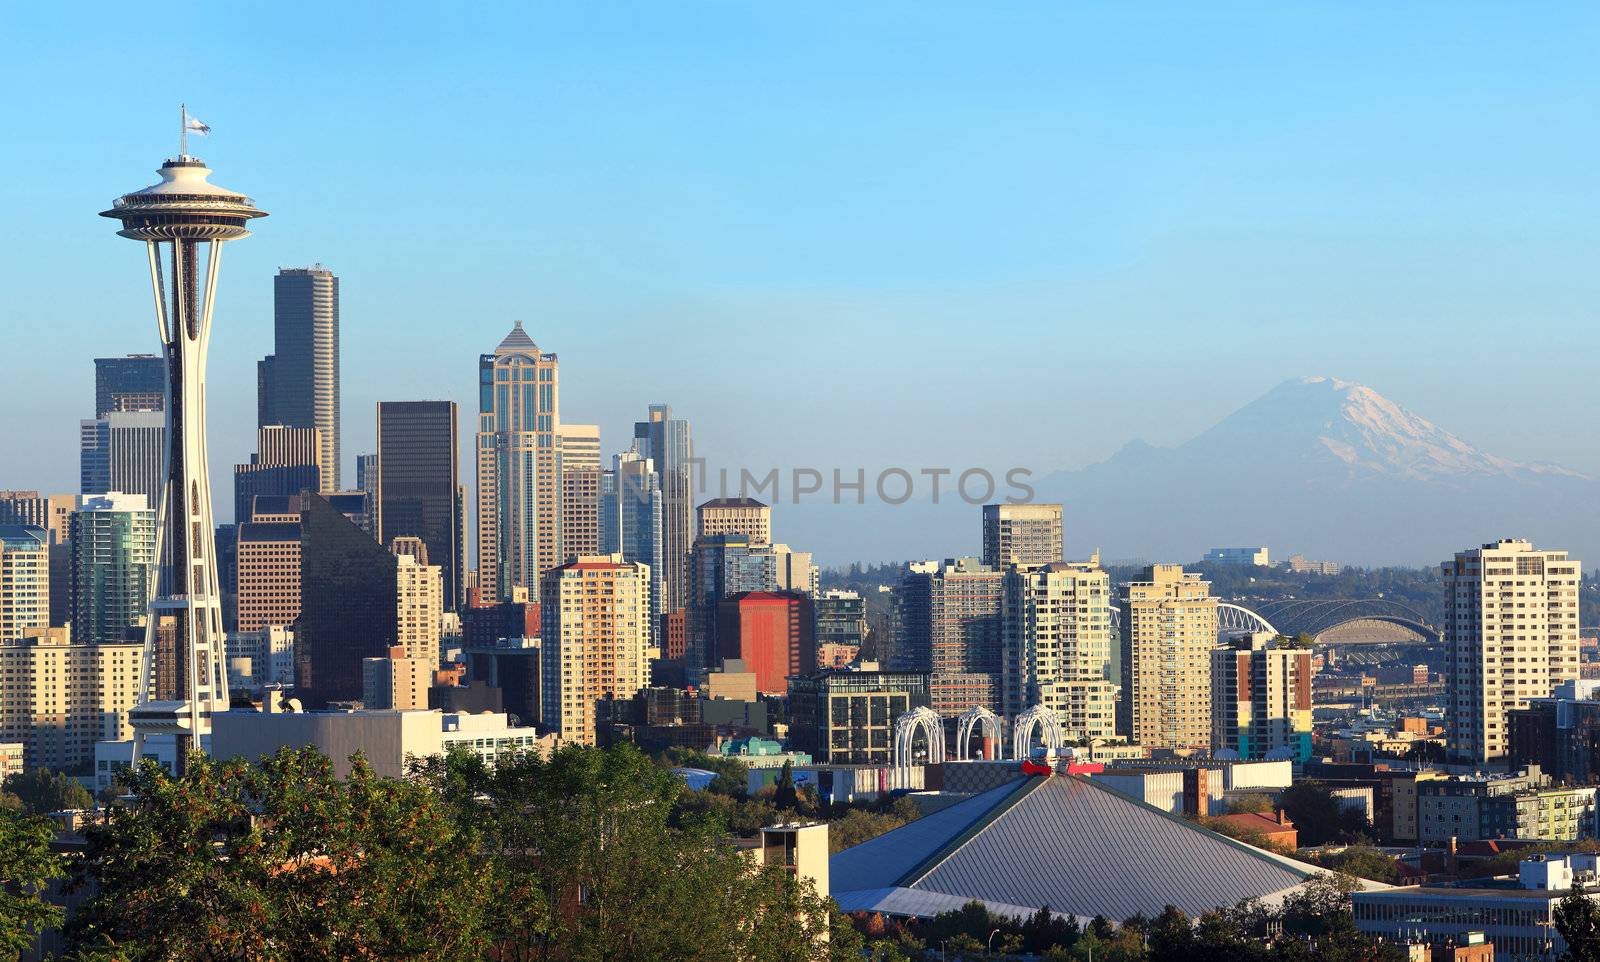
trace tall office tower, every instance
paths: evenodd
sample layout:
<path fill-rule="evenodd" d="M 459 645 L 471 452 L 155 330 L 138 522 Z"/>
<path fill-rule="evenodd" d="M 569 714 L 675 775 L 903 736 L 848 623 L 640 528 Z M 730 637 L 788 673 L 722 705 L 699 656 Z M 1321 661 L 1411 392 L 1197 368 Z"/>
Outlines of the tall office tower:
<path fill-rule="evenodd" d="M 775 570 L 775 584 L 779 590 L 798 591 L 814 596 L 819 593 L 819 568 L 813 561 L 811 552 L 792 551 L 787 544 L 772 544 L 769 548 L 774 558 Z"/>
<path fill-rule="evenodd" d="M 234 468 L 234 522 L 250 521 L 250 508 L 256 496 L 292 496 L 304 491 L 322 491 L 323 447 L 319 431 L 314 428 L 300 428 L 281 425 L 269 425 L 258 428 L 256 453 L 252 454 L 249 464 L 237 464 Z"/>
<path fill-rule="evenodd" d="M 1101 738 L 1115 736 L 1117 687 L 1113 680 L 1113 648 L 1110 614 L 1110 580 L 1096 558 L 1084 563 L 1057 562 L 1033 567 L 1012 567 L 1006 572 L 1002 626 L 1004 714 L 1013 716 L 1036 704 L 1056 711 L 1068 738 Z"/>
<path fill-rule="evenodd" d="M 661 481 L 663 508 L 663 533 L 664 555 L 662 576 L 665 590 L 663 610 L 670 613 L 688 604 L 688 557 L 693 545 L 693 479 L 691 475 L 693 447 L 689 420 L 672 418 L 669 404 L 649 405 L 647 420 L 635 423 L 634 435 L 638 452 L 652 460 Z"/>
<path fill-rule="evenodd" d="M 652 648 L 663 648 L 664 583 L 663 576 L 663 506 L 659 475 L 655 472 L 653 462 L 634 451 L 614 455 L 612 469 L 602 476 L 600 522 L 601 552 L 609 554 L 620 553 L 625 561 L 648 565 L 650 572 L 650 635 Z"/>
<path fill-rule="evenodd" d="M 1198 573 L 1185 573 L 1181 565 L 1165 564 L 1147 567 L 1143 579 L 1122 586 L 1121 697 L 1118 707 L 1117 730 L 1133 742 L 1151 748 L 1207 748 L 1211 739 L 1211 650 L 1216 647 L 1218 635 L 1217 600 L 1209 596 L 1209 583 Z"/>
<path fill-rule="evenodd" d="M 97 419 L 115 411 L 164 411 L 166 365 L 159 356 L 147 354 L 136 354 L 119 357 L 94 359 L 96 396 L 94 412 Z"/>
<path fill-rule="evenodd" d="M 228 707 L 220 595 L 215 560 L 205 436 L 205 366 L 223 242 L 247 237 L 249 220 L 266 215 L 247 196 L 210 184 L 210 170 L 180 146 L 180 156 L 161 165 L 161 183 L 121 196 L 101 215 L 121 221 L 119 235 L 146 244 L 165 365 L 166 471 L 163 479 L 157 586 L 146 622 L 145 651 L 154 668 L 149 677 L 180 679 L 177 690 L 164 693 L 142 690 L 133 717 L 135 758 L 147 733 L 166 732 L 177 737 L 180 760 L 191 747 L 204 747 L 212 713 Z M 174 641 L 165 653 L 158 651 L 158 634 L 166 624 Z"/>
<path fill-rule="evenodd" d="M 371 496 L 375 496 L 378 471 L 377 454 L 358 454 L 356 460 L 356 489 L 367 493 Z"/>
<path fill-rule="evenodd" d="M 1062 561 L 1064 556 L 1062 504 L 985 504 L 982 509 L 983 533 L 983 563 L 993 567 L 1001 567 L 1008 564 L 1044 564 Z"/>
<path fill-rule="evenodd" d="M 644 565 L 624 561 L 619 555 L 585 556 L 546 572 L 541 581 L 541 716 L 543 729 L 559 733 L 563 740 L 593 746 L 596 734 L 596 701 L 607 698 L 628 699 L 649 683 L 648 570 Z"/>
<path fill-rule="evenodd" d="M 299 618 L 302 603 L 301 578 L 302 557 L 301 500 L 298 496 L 260 496 L 245 513 L 252 519 L 237 526 L 236 564 L 237 576 L 236 603 L 236 631 L 256 632 L 273 627 L 292 627 Z"/>
<path fill-rule="evenodd" d="M 716 639 L 718 603 L 723 599 L 742 592 L 778 590 L 776 575 L 775 555 L 770 547 L 752 547 L 747 536 L 740 534 L 723 534 L 696 539 L 690 563 L 690 594 L 687 607 L 687 643 L 685 657 L 685 669 L 691 681 L 717 663 L 720 647 Z"/>
<path fill-rule="evenodd" d="M 430 666 L 430 671 L 440 665 L 444 615 L 442 573 L 439 566 L 429 564 L 426 546 L 419 537 L 400 537 L 390 546 L 397 559 L 397 644 L 402 647 L 407 657 L 423 661 Z"/>
<path fill-rule="evenodd" d="M 73 639 L 69 628 L 52 628 L 36 630 L 19 639 L 0 639 L 0 685 L 0 743 L 23 743 L 25 765 L 66 771 L 93 763 L 95 741 L 127 739 L 131 733 L 127 719 L 139 696 L 142 646 L 138 641 L 97 644 Z"/>
<path fill-rule="evenodd" d="M 601 477 L 601 446 L 599 425 L 559 423 L 557 436 L 559 472 L 561 480 L 561 506 L 559 526 L 561 541 L 560 557 L 564 561 L 580 555 L 594 555 L 600 552 L 599 509 Z"/>
<path fill-rule="evenodd" d="M 718 660 L 736 659 L 744 662 L 747 670 L 755 674 L 757 692 L 785 696 L 790 678 L 810 675 L 817 670 L 817 646 L 813 604 L 810 596 L 797 592 L 748 591 L 729 596 L 718 603 L 717 616 Z"/>
<path fill-rule="evenodd" d="M 258 428 L 273 425 L 318 429 L 321 448 L 322 482 L 324 492 L 340 491 L 340 359 L 339 278 L 319 264 L 304 268 L 281 268 L 274 279 L 274 353 L 258 363 Z"/>
<path fill-rule="evenodd" d="M 463 551 L 458 478 L 457 405 L 450 401 L 415 401 L 407 402 L 378 402 L 378 493 L 375 525 L 381 545 L 391 545 L 397 537 L 418 536 L 426 546 L 429 559 L 442 569 L 445 610 L 453 611 L 462 603 Z"/>
<path fill-rule="evenodd" d="M 157 543 L 156 516 L 141 495 L 114 493 L 81 497 L 71 521 L 71 622 L 73 639 L 80 642 L 123 642 L 130 627 L 135 626 L 146 616 L 150 581 Z"/>
<path fill-rule="evenodd" d="M 771 544 L 771 508 L 762 502 L 746 497 L 712 499 L 700 504 L 696 510 L 697 537 L 732 533 L 747 535 L 752 548 Z"/>
<path fill-rule="evenodd" d="M 59 626 L 67 624 L 70 616 L 71 563 L 70 540 L 70 517 L 76 507 L 77 496 L 70 494 L 41 495 L 38 491 L 0 491 L 0 523 L 45 528 L 49 545 L 49 625 Z"/>
<path fill-rule="evenodd" d="M 557 450 L 559 421 L 559 366 L 556 354 L 542 353 L 518 322 L 491 354 L 479 355 L 479 416 L 477 436 L 477 567 L 480 590 L 490 597 L 509 599 L 513 587 L 522 586 L 537 591 L 541 572 L 560 564 L 560 514 L 561 482 Z"/>
<path fill-rule="evenodd" d="M 1275 646 L 1272 633 L 1261 632 L 1235 639 L 1212 651 L 1212 752 L 1233 751 L 1241 759 L 1287 758 L 1303 763 L 1312 756 L 1312 651 L 1305 648 Z"/>
<path fill-rule="evenodd" d="M 49 627 L 50 572 L 48 531 L 41 527 L 0 523 L 0 642 L 19 640 L 26 634 L 38 632 Z"/>
<path fill-rule="evenodd" d="M 942 565 L 927 563 L 910 565 L 896 592 L 899 611 L 896 642 L 889 667 L 896 670 L 929 672 L 929 693 L 932 708 L 946 718 L 976 706 L 1001 712 L 1003 572 L 966 557 L 946 560 Z"/>
<path fill-rule="evenodd" d="M 1446 605 L 1444 640 L 1446 646 L 1450 712 L 1448 734 L 1451 756 L 1470 762 L 1485 762 L 1505 758 L 1508 736 L 1507 712 L 1526 707 L 1528 699 L 1548 697 L 1557 684 L 1578 678 L 1579 590 L 1582 566 L 1563 551 L 1539 550 L 1525 540 L 1506 539 L 1459 553 L 1443 566 Z"/>
<path fill-rule="evenodd" d="M 111 412 L 98 419 L 80 421 L 80 469 L 82 494 L 101 494 L 114 491 L 144 495 L 150 505 L 159 504 L 166 460 L 164 446 L 165 414 L 159 411 L 149 412 Z"/>
<path fill-rule="evenodd" d="M 360 700 L 363 693 L 362 659 L 383 656 L 398 643 L 397 598 L 397 558 L 326 498 L 311 493 L 301 497 L 301 610 L 295 631 L 296 686 L 307 707 L 322 707 L 330 703 Z"/>

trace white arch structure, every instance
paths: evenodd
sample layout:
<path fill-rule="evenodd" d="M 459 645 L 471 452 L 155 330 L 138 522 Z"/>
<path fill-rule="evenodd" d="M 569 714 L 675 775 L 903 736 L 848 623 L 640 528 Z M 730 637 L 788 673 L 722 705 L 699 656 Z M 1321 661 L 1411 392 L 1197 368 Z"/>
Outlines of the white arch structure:
<path fill-rule="evenodd" d="M 918 729 L 925 733 L 928 743 L 928 756 L 925 764 L 939 764 L 945 762 L 945 741 L 943 725 L 939 716 L 926 706 L 915 708 L 899 716 L 896 722 L 894 736 L 894 768 L 899 769 L 909 769 L 914 765 L 913 750 L 914 739 Z"/>
<path fill-rule="evenodd" d="M 975 731 L 991 739 L 995 752 L 1003 753 L 1001 723 L 999 717 L 993 712 L 982 706 L 973 706 L 958 716 L 957 728 L 956 759 L 964 761 L 969 759 L 969 742 Z"/>
<path fill-rule="evenodd" d="M 1267 632 L 1275 635 L 1279 633 L 1275 627 L 1257 612 L 1239 605 L 1220 601 L 1217 606 L 1219 634 L 1226 635 L 1231 633 L 1256 632 Z"/>
<path fill-rule="evenodd" d="M 1060 753 L 1064 739 L 1060 718 L 1055 711 L 1042 705 L 1034 705 L 1014 718 L 1013 745 L 1013 757 L 1019 761 L 1031 757 L 1030 747 L 1035 728 L 1039 728 L 1048 757 L 1053 758 Z"/>

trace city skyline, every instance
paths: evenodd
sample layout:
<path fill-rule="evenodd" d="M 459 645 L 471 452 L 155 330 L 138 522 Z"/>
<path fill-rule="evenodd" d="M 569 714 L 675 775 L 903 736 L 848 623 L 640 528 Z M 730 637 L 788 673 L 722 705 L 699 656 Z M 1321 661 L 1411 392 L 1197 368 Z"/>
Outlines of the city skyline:
<path fill-rule="evenodd" d="M 946 9 L 918 21 L 919 49 L 882 51 L 866 39 L 897 21 L 889 10 L 851 14 L 860 35 L 832 43 L 780 12 L 731 11 L 712 43 L 740 33 L 787 58 L 761 65 L 750 52 L 695 66 L 692 23 L 649 14 L 631 26 L 597 13 L 538 14 L 543 68 L 517 67 L 500 83 L 466 61 L 500 42 L 476 38 L 422 71 L 463 70 L 452 92 L 407 87 L 409 113 L 364 82 L 329 92 L 320 66 L 268 99 L 252 91 L 253 65 L 233 88 L 118 92 L 92 110 L 94 136 L 133 146 L 122 152 L 66 150 L 37 198 L 22 198 L 17 222 L 82 253 L 84 282 L 64 297 L 39 298 L 52 284 L 19 284 L 18 315 L 37 319 L 42 353 L 73 358 L 87 329 L 100 357 L 152 350 L 136 287 L 96 225 L 58 217 L 66 196 L 97 204 L 133 154 L 170 152 L 169 107 L 187 95 L 215 130 L 192 145 L 282 211 L 272 233 L 234 256 L 213 357 L 213 476 L 249 457 L 254 360 L 271 351 L 271 278 L 278 267 L 322 261 L 344 279 L 343 477 L 371 446 L 377 400 L 452 400 L 471 411 L 473 357 L 517 319 L 567 366 L 566 406 L 620 440 L 641 406 L 665 400 L 694 422 L 700 452 L 733 467 L 1030 466 L 1038 475 L 1100 461 L 1134 437 L 1169 445 L 1196 434 L 1251 397 L 1296 374 L 1329 374 L 1359 380 L 1435 417 L 1452 369 L 1492 347 L 1521 371 L 1537 369 L 1551 415 L 1530 426 L 1483 398 L 1454 398 L 1449 426 L 1495 454 L 1600 473 L 1600 450 L 1583 429 L 1583 353 L 1564 350 L 1600 292 L 1582 267 L 1596 201 L 1583 187 L 1592 122 L 1565 109 L 1595 84 L 1576 58 L 1596 29 L 1593 16 L 1571 7 L 1563 31 L 1532 36 L 1509 18 L 1450 21 L 1424 11 L 1395 11 L 1375 38 L 1363 19 L 1333 11 L 1274 12 L 1238 36 L 1251 7 L 1184 18 L 1215 46 L 1176 40 L 1138 14 L 1031 7 L 981 22 Z M 87 417 L 88 360 L 8 384 L 0 444 L 25 453 L 16 483 L 70 492 L 75 422 Z M 531 217 L 448 191 L 411 215 L 478 224 L 468 249 L 449 225 L 401 243 L 372 206 L 432 171 L 442 158 L 430 131 L 457 128 L 487 196 L 521 184 L 539 212 Z M 759 427 L 692 372 L 695 364 L 748 363 L 746 336 L 770 347 L 768 381 L 797 392 L 823 364 L 840 377 L 803 415 L 774 408 Z M 39 21 L 20 29 L 50 34 L 41 49 L 83 69 L 22 111 L 81 117 L 107 35 L 92 26 L 63 39 Z M 985 370 L 1010 363 L 1010 399 L 979 400 L 952 425 L 915 416 L 929 385 L 979 398 Z M 600 83 L 582 43 L 591 30 L 616 30 L 640 47 L 640 67 Z M 1040 425 L 1005 413 L 1058 398 L 1063 385 L 1119 414 Z M 746 68 L 781 95 L 775 104 L 708 104 L 704 94 Z M 940 73 L 966 39 L 1017 42 L 1016 63 Z M 827 564 L 928 554 L 893 543 L 839 550 L 817 542 Z M 1128 352 L 1123 331 L 1184 337 L 1181 349 Z M 381 39 L 404 50 L 426 47 L 420 23 L 398 22 Z M 49 278 L 53 265 L 27 248 L 5 270 Z M 317 143 L 317 177 L 288 176 L 304 142 Z M 1469 61 L 1491 64 L 1466 87 L 1438 83 Z M 1322 56 L 1307 64 L 1293 57 L 1300 32 L 1317 35 Z M 576 137 L 578 119 L 603 109 L 612 125 Z M 844 90 L 873 94 L 824 125 Z M 474 285 L 437 284 L 435 270 L 469 269 Z M 809 519 L 794 518 L 794 541 L 824 542 Z M 923 87 L 886 83 L 877 55 Z M 718 122 L 721 158 L 695 145 Z M 1395 102 L 1377 96 L 1392 76 L 1411 94 Z M 1047 51 L 1050 39 L 1084 47 L 1078 60 Z M 1020 366 L 1006 357 L 1017 342 L 1037 347 Z M 537 94 L 535 110 L 510 108 L 511 94 Z M 359 52 L 347 67 L 362 78 L 376 66 Z M 1114 557 L 1148 553 L 1133 544 L 1106 547 Z M 1430 565 L 1438 549 L 1415 549 L 1409 562 Z M 611 180 L 625 189 L 617 200 L 597 204 Z M 1283 89 L 1255 89 L 1269 72 Z M 1508 320 L 1523 336 L 1502 344 Z"/>

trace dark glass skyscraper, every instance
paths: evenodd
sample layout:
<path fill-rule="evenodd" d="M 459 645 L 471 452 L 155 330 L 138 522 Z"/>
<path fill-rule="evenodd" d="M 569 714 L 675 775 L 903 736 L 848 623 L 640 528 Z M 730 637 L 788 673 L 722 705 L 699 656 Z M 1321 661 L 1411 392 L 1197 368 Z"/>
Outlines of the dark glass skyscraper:
<path fill-rule="evenodd" d="M 99 358 L 94 359 L 96 396 L 94 417 L 101 418 L 113 411 L 159 411 L 164 409 L 165 379 L 164 362 L 159 356 L 147 354 L 138 354 L 123 357 Z"/>
<path fill-rule="evenodd" d="M 662 520 L 664 554 L 662 576 L 664 592 L 663 610 L 670 612 L 684 607 L 688 597 L 687 560 L 693 545 L 693 480 L 690 473 L 693 453 L 690 425 L 687 419 L 673 419 L 669 404 L 649 405 L 648 420 L 635 423 L 636 451 L 652 461 L 660 480 L 663 507 Z"/>
<path fill-rule="evenodd" d="M 457 405 L 450 401 L 410 401 L 378 403 L 378 464 L 376 526 L 380 542 L 387 547 L 397 536 L 418 536 L 426 545 L 430 562 L 441 566 L 444 583 L 444 606 L 451 611 L 461 603 L 463 566 L 461 504 L 458 487 Z"/>
<path fill-rule="evenodd" d="M 319 264 L 306 268 L 282 268 L 274 279 L 275 353 L 264 358 L 258 365 L 258 427 L 277 425 L 318 429 L 322 447 L 322 491 L 336 491 L 341 489 L 339 301 L 339 278 Z"/>
<path fill-rule="evenodd" d="M 362 658 L 384 656 L 398 638 L 396 558 L 328 500 L 312 493 L 301 498 L 301 607 L 295 638 L 296 686 L 308 707 L 323 707 L 330 702 L 359 700 L 362 696 Z"/>

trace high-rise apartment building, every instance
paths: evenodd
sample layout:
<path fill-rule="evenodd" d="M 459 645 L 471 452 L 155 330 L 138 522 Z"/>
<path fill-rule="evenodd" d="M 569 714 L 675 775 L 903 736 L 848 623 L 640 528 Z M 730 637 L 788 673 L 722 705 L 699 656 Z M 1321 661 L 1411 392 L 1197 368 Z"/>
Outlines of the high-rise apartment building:
<path fill-rule="evenodd" d="M 398 639 L 396 557 L 328 499 L 311 493 L 301 498 L 301 612 L 295 630 L 296 687 L 308 707 L 321 707 L 329 703 L 360 700 L 363 693 L 362 658 L 385 656 Z"/>
<path fill-rule="evenodd" d="M 648 569 L 643 565 L 624 561 L 619 555 L 581 557 L 546 572 L 541 583 L 541 684 L 541 728 L 559 733 L 563 740 L 593 745 L 596 737 L 596 702 L 602 699 L 629 699 L 649 682 Z"/>
<path fill-rule="evenodd" d="M 257 452 L 252 454 L 249 464 L 235 464 L 234 487 L 235 523 L 250 521 L 250 508 L 256 496 L 292 496 L 304 491 L 322 492 L 323 446 L 318 429 L 268 424 L 257 429 Z"/>
<path fill-rule="evenodd" d="M 896 670 L 929 672 L 928 687 L 931 708 L 947 718 L 975 706 L 1001 712 L 1002 628 L 1004 577 L 1001 571 L 967 556 L 939 564 L 921 563 L 910 565 L 895 593 L 898 609 L 897 634 L 888 665 Z"/>
<path fill-rule="evenodd" d="M 429 664 L 431 671 L 440 665 L 444 615 L 441 570 L 439 566 L 429 564 L 426 546 L 418 537 L 401 537 L 390 546 L 397 559 L 397 643 L 404 651 L 406 656 Z"/>
<path fill-rule="evenodd" d="M 742 534 L 748 537 L 752 548 L 771 544 L 771 507 L 757 500 L 745 497 L 714 498 L 701 504 L 696 508 L 697 537 L 725 534 Z"/>
<path fill-rule="evenodd" d="M 121 411 L 163 411 L 164 407 L 166 369 L 164 362 L 159 356 L 147 354 L 136 354 L 119 357 L 94 359 L 96 394 L 94 412 L 95 418 L 100 418 L 109 413 Z"/>
<path fill-rule="evenodd" d="M 1462 552 L 1443 565 L 1446 607 L 1444 631 L 1449 695 L 1448 739 L 1451 755 L 1469 762 L 1486 762 L 1504 758 L 1508 745 L 1508 712 L 1524 708 L 1530 699 L 1549 697 L 1557 685 L 1579 677 L 1578 635 L 1581 564 L 1564 551 L 1538 550 L 1528 541 L 1507 539 Z"/>
<path fill-rule="evenodd" d="M 867 630 L 865 599 L 856 591 L 833 589 L 816 595 L 814 599 L 816 615 L 816 626 L 818 645 L 833 644 L 858 648 L 864 643 Z"/>
<path fill-rule="evenodd" d="M 687 572 L 688 558 L 694 542 L 692 509 L 694 482 L 691 474 L 693 451 L 690 421 L 672 417 L 670 404 L 653 404 L 648 407 L 647 421 L 635 422 L 634 435 L 639 453 L 652 460 L 661 482 L 663 505 L 663 528 L 664 556 L 662 577 L 665 589 L 664 610 L 669 613 L 687 606 L 689 589 Z"/>
<path fill-rule="evenodd" d="M 396 645 L 383 656 L 363 659 L 363 707 L 367 709 L 406 711 L 425 710 L 429 707 L 428 696 L 437 663 L 408 654 L 404 646 Z"/>
<path fill-rule="evenodd" d="M 17 524 L 0 524 L 0 642 L 15 641 L 49 627 L 50 572 L 49 559 L 49 536 L 45 528 Z"/>
<path fill-rule="evenodd" d="M 580 555 L 594 555 L 600 552 L 599 518 L 601 479 L 601 449 L 599 425 L 560 423 L 557 434 L 561 491 L 560 529 L 561 535 L 561 559 L 565 561 Z"/>
<path fill-rule="evenodd" d="M 1096 559 L 1079 563 L 1057 562 L 1035 566 L 1010 567 L 1005 574 L 1002 644 L 1004 655 L 1002 704 L 1006 715 L 1014 716 L 1036 704 L 1056 711 L 1068 738 L 1104 738 L 1116 735 L 1115 654 L 1110 615 L 1111 581 Z"/>
<path fill-rule="evenodd" d="M 650 568 L 650 631 L 652 647 L 663 647 L 664 582 L 663 577 L 663 503 L 659 477 L 652 461 L 633 450 L 614 455 L 612 469 L 604 473 L 601 480 L 600 540 L 602 553 L 613 554 L 620 553 L 625 561 L 641 563 Z"/>
<path fill-rule="evenodd" d="M 1278 646 L 1270 633 L 1262 632 L 1232 640 L 1229 644 L 1214 649 L 1211 656 L 1212 708 L 1212 752 L 1234 751 L 1240 759 L 1289 758 L 1302 764 L 1312 756 L 1312 651 L 1306 648 Z"/>
<path fill-rule="evenodd" d="M 813 603 L 809 596 L 798 592 L 751 591 L 735 594 L 719 601 L 717 611 L 718 658 L 740 660 L 754 674 L 758 693 L 780 695 L 787 694 L 789 679 L 809 675 L 817 671 L 816 638 Z"/>
<path fill-rule="evenodd" d="M 71 620 L 73 638 L 80 643 L 116 643 L 126 640 L 129 628 L 143 622 L 147 614 L 156 548 L 156 515 L 142 495 L 114 493 L 81 497 L 71 519 Z"/>
<path fill-rule="evenodd" d="M 477 566 L 480 589 L 496 598 L 507 599 L 516 585 L 538 590 L 540 573 L 561 563 L 559 424 L 559 363 L 555 353 L 542 353 L 518 320 L 493 353 L 479 356 L 479 411 L 476 452 L 477 498 Z"/>
<path fill-rule="evenodd" d="M 793 550 L 786 544 L 778 543 L 757 550 L 772 552 L 775 569 L 775 585 L 780 590 L 797 591 L 816 596 L 819 592 L 819 568 L 813 561 L 811 552 Z"/>
<path fill-rule="evenodd" d="M 458 477 L 457 408 L 452 401 L 383 402 L 378 403 L 378 491 L 376 523 L 380 543 L 390 546 L 397 537 L 421 537 L 431 562 L 442 569 L 445 610 L 453 611 L 463 602 L 462 583 L 464 559 Z"/>
<path fill-rule="evenodd" d="M 1008 564 L 1043 564 L 1062 561 L 1064 556 L 1062 504 L 1019 504 L 1001 503 L 983 505 L 982 510 L 983 534 L 982 563 L 998 568 Z"/>
<path fill-rule="evenodd" d="M 143 495 L 151 505 L 159 504 L 165 468 L 165 413 L 158 411 L 110 412 L 99 418 L 80 422 L 80 489 L 82 494 L 102 494 L 113 491 Z"/>
<path fill-rule="evenodd" d="M 133 734 L 127 719 L 138 698 L 142 651 L 141 641 L 97 643 L 74 640 L 68 628 L 42 629 L 19 639 L 0 639 L 0 742 L 24 744 L 26 766 L 69 770 L 93 761 L 95 741 L 126 739 Z"/>
<path fill-rule="evenodd" d="M 274 279 L 274 352 L 258 364 L 258 428 L 273 425 L 316 429 L 321 447 L 322 492 L 340 491 L 341 446 L 339 278 L 320 264 L 305 268 L 281 268 Z"/>
<path fill-rule="evenodd" d="M 1211 742 L 1211 652 L 1218 642 L 1217 600 L 1210 596 L 1209 583 L 1198 573 L 1185 573 L 1181 565 L 1161 564 L 1147 567 L 1143 579 L 1126 584 L 1122 588 L 1121 694 L 1117 729 L 1135 743 L 1151 748 L 1208 748 Z"/>
<path fill-rule="evenodd" d="M 49 625 L 59 626 L 67 624 L 70 617 L 71 568 L 70 537 L 70 517 L 76 506 L 78 496 L 70 494 L 41 495 L 38 491 L 0 491 L 0 524 L 14 524 L 45 528 L 49 543 Z"/>

